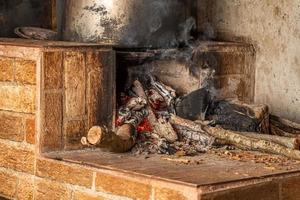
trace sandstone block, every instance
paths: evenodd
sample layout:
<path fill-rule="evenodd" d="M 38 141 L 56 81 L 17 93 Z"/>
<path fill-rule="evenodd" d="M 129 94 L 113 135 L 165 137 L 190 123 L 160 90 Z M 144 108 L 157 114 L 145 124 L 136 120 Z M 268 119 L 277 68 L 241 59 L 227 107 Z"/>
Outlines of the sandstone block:
<path fill-rule="evenodd" d="M 13 81 L 14 79 L 14 59 L 2 57 L 0 59 L 0 81 Z"/>
<path fill-rule="evenodd" d="M 73 121 L 69 121 L 65 122 L 65 148 L 69 150 L 72 149 L 80 149 L 82 146 L 80 140 L 81 142 L 81 137 L 85 136 L 86 135 L 85 124 L 83 120 L 75 120 Z"/>
<path fill-rule="evenodd" d="M 101 173 L 98 173 L 96 179 L 96 188 L 98 191 L 102 191 L 107 192 L 118 195 L 128 197 L 139 200 L 138 199 L 142 200 L 149 199 L 151 191 L 151 189 L 150 185 L 145 184 L 125 179 L 124 178 L 110 175 Z"/>
<path fill-rule="evenodd" d="M 41 135 L 41 144 L 42 150 L 43 152 L 53 150 L 51 151 L 57 150 L 61 150 L 62 146 L 62 95 L 58 93 L 46 93 L 44 98 L 44 107 L 45 105 L 43 116 L 43 125 Z"/>
<path fill-rule="evenodd" d="M 75 191 L 73 195 L 74 195 L 73 200 L 108 200 L 107 198 L 93 194 L 90 194 L 85 192 Z"/>
<path fill-rule="evenodd" d="M 55 180 L 59 182 L 67 183 L 75 185 L 86 186 L 84 187 L 90 188 L 92 185 L 92 171 L 86 169 L 82 167 L 78 167 L 64 163 L 59 161 L 42 159 L 38 159 L 37 161 L 36 172 L 37 176 L 50 179 Z"/>
<path fill-rule="evenodd" d="M 62 87 L 63 73 L 62 60 L 62 53 L 60 52 L 44 52 L 43 56 L 44 76 L 44 88 L 47 89 L 61 89 Z"/>
<path fill-rule="evenodd" d="M 18 200 L 33 200 L 34 188 L 34 181 L 32 177 L 20 177 L 18 181 L 18 183 L 16 195 Z"/>
<path fill-rule="evenodd" d="M 33 113 L 35 112 L 36 88 L 33 86 L 22 86 L 6 85 L 0 84 L 0 97 L 1 95 L 0 102 L 0 109 L 3 110 L 19 112 L 26 113 Z"/>
<path fill-rule="evenodd" d="M 33 85 L 36 84 L 36 63 L 35 61 L 19 59 L 16 59 L 15 62 L 15 81 L 22 84 L 29 84 Z"/>
<path fill-rule="evenodd" d="M 277 183 L 267 182 L 268 183 L 264 183 L 251 186 L 241 187 L 243 188 L 240 187 L 236 189 L 229 189 L 222 191 L 218 192 L 214 192 L 206 194 L 203 194 L 203 196 L 201 196 L 201 200 L 241 200 L 239 199 L 248 200 L 260 199 L 267 200 L 279 200 L 279 186 Z"/>
<path fill-rule="evenodd" d="M 65 85 L 66 113 L 66 117 L 70 118 L 74 118 L 85 114 L 85 85 L 86 80 L 85 76 L 86 76 L 85 70 L 86 72 L 85 65 L 85 57 L 83 53 L 77 52 L 66 52 L 64 55 L 64 67 Z"/>
<path fill-rule="evenodd" d="M 102 112 L 101 107 L 103 106 L 100 101 L 101 97 L 104 93 L 103 89 L 101 86 L 101 81 L 102 83 L 101 76 L 101 72 L 99 71 L 93 71 L 88 74 L 87 87 L 87 103 L 88 125 L 88 129 L 94 126 L 100 124 L 98 114 Z"/>
<path fill-rule="evenodd" d="M 8 198 L 13 198 L 16 190 L 17 182 L 17 177 L 14 176 L 10 174 L 2 172 L 0 172 L 0 194 Z"/>
<path fill-rule="evenodd" d="M 155 188 L 155 199 L 158 200 L 171 200 L 169 199 L 176 200 L 188 200 L 185 196 L 178 191 L 173 190 L 164 188 Z"/>
<path fill-rule="evenodd" d="M 22 122 L 22 118 L 17 116 L 15 116 L 8 114 L 0 113 L 0 138 L 5 139 L 7 139 L 20 142 L 24 140 L 24 132 Z"/>
<path fill-rule="evenodd" d="M 11 145 L 1 144 L 0 145 L 0 166 L 6 168 L 22 172 L 24 172 L 32 174 L 34 173 L 34 162 L 35 156 L 33 151 L 23 148 L 17 148 Z"/>
<path fill-rule="evenodd" d="M 101 71 L 103 69 L 103 65 L 100 60 L 100 55 L 101 53 L 105 53 L 107 52 L 95 51 L 97 52 L 93 51 L 88 51 L 86 54 L 86 62 L 87 72 L 96 71 Z"/>
<path fill-rule="evenodd" d="M 35 144 L 35 119 L 33 118 L 31 119 L 26 119 L 25 126 L 26 138 L 26 142 L 31 144 Z"/>
<path fill-rule="evenodd" d="M 295 200 L 299 198 L 300 196 L 300 190 L 299 186 L 300 182 L 300 177 L 296 177 L 292 178 L 285 179 L 282 181 L 281 198 L 281 199 L 286 200 Z"/>
<path fill-rule="evenodd" d="M 70 191 L 64 185 L 57 183 L 45 180 L 37 180 L 36 183 L 35 199 L 38 200 L 69 200 L 71 195 L 70 196 Z"/>

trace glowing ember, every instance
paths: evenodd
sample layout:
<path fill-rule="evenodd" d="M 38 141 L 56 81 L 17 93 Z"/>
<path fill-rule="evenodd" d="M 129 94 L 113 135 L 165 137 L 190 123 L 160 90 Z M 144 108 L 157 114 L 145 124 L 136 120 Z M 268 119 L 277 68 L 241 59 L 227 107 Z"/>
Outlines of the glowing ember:
<path fill-rule="evenodd" d="M 148 119 L 144 119 L 142 123 L 141 121 L 141 123 L 137 128 L 137 132 L 139 133 L 152 132 L 152 128 L 150 123 Z"/>

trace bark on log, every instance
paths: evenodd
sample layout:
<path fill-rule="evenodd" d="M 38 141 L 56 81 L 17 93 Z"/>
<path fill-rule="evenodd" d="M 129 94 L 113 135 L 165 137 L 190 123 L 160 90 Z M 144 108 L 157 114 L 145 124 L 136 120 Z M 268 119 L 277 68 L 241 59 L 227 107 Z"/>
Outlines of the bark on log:
<path fill-rule="evenodd" d="M 134 145 L 135 143 L 136 130 L 134 126 L 130 124 L 124 124 L 118 128 L 116 133 L 108 131 L 107 129 L 99 126 L 95 126 L 90 129 L 87 135 L 86 140 L 84 136 L 81 141 L 83 145 L 90 145 L 111 151 L 111 152 L 122 153 L 129 151 Z"/>
<path fill-rule="evenodd" d="M 149 101 L 141 83 L 140 82 L 136 80 L 133 84 L 134 86 L 133 91 L 140 97 L 147 100 L 148 103 L 146 107 L 149 113 L 148 118 L 151 125 L 152 125 L 153 131 L 156 134 L 167 139 L 167 141 L 172 142 L 174 142 L 179 139 L 178 138 L 177 134 L 170 123 L 163 119 L 158 120 L 155 115 L 151 107 L 150 106 Z"/>
<path fill-rule="evenodd" d="M 280 136 L 272 135 L 263 134 L 247 132 L 242 132 L 238 134 L 244 135 L 248 137 L 254 138 L 262 140 L 270 141 L 284 146 L 291 149 L 299 150 L 299 139 L 297 138 L 293 138 Z"/>
<path fill-rule="evenodd" d="M 212 136 L 223 141 L 225 141 L 229 144 L 242 148 L 247 148 L 251 150 L 261 151 L 269 153 L 277 154 L 286 156 L 287 157 L 295 159 L 300 160 L 300 151 L 288 148 L 276 143 L 264 140 L 249 137 L 238 133 L 233 131 L 226 130 L 222 128 L 218 128 L 199 125 L 192 121 L 180 118 L 180 117 L 173 115 L 171 117 L 171 123 L 173 124 L 187 127 L 195 131 L 200 130 L 204 130 L 207 134 Z"/>

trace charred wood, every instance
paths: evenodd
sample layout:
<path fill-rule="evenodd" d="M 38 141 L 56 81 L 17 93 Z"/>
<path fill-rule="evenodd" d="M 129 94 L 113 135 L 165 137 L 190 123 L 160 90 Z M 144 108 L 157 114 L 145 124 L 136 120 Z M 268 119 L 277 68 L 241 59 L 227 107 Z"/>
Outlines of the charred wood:
<path fill-rule="evenodd" d="M 207 115 L 207 120 L 212 120 L 214 121 L 216 126 L 221 126 L 222 128 L 234 131 L 251 132 L 260 132 L 260 121 L 259 119 L 255 117 L 255 114 L 252 109 L 224 100 L 220 101 L 217 101 L 212 104 L 209 109 Z"/>
<path fill-rule="evenodd" d="M 290 134 L 300 135 L 300 124 L 290 121 L 289 120 L 280 118 L 276 116 L 271 115 L 270 118 L 270 123 L 274 126 L 278 128 L 280 130 L 284 132 L 286 132 Z"/>
<path fill-rule="evenodd" d="M 187 95 L 179 99 L 176 103 L 176 114 L 181 117 L 186 119 L 195 120 L 205 120 L 206 113 L 211 103 L 212 99 L 209 91 L 207 87 L 194 91 Z"/>
<path fill-rule="evenodd" d="M 293 138 L 298 137 L 300 136 L 298 134 L 294 134 L 283 130 L 279 128 L 279 127 L 275 125 L 271 122 L 270 125 L 270 133 L 271 135 L 275 135 L 280 136 Z"/>
<path fill-rule="evenodd" d="M 177 140 L 178 138 L 177 134 L 174 130 L 170 123 L 165 119 L 161 118 L 157 119 L 155 114 L 150 106 L 148 98 L 145 92 L 142 84 L 137 80 L 133 82 L 133 91 L 141 98 L 146 99 L 148 103 L 146 107 L 147 110 L 149 114 L 148 117 L 149 121 L 153 128 L 153 132 L 158 135 L 165 138 L 170 142 L 173 142 Z"/>

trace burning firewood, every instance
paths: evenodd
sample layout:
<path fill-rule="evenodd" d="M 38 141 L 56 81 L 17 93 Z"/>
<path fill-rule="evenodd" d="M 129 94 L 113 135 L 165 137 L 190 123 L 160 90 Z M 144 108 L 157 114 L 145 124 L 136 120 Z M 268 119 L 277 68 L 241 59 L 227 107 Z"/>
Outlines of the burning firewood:
<path fill-rule="evenodd" d="M 148 116 L 148 111 L 144 108 L 142 108 L 138 111 L 134 111 L 131 113 L 129 118 L 124 119 L 119 127 L 117 127 L 117 131 L 115 133 L 110 131 L 103 127 L 97 126 L 92 127 L 89 131 L 86 137 L 82 137 L 81 143 L 84 145 L 89 145 L 96 146 L 100 148 L 107 149 L 113 152 L 126 152 L 130 150 L 135 144 L 137 135 L 136 130 L 139 124 Z M 136 106 L 143 107 L 141 101 L 137 99 L 134 100 L 138 100 L 134 103 L 132 102 L 130 103 L 131 107 L 128 104 L 127 107 L 132 109 L 138 107 Z"/>
<path fill-rule="evenodd" d="M 295 159 L 300 160 L 300 150 L 291 149 L 286 147 L 287 145 L 284 146 L 274 142 L 266 140 L 266 138 L 262 139 L 247 136 L 240 132 L 236 132 L 217 127 L 213 127 L 205 126 L 201 125 L 189 120 L 183 119 L 177 116 L 173 115 L 172 114 L 170 122 L 175 125 L 179 125 L 190 129 L 194 131 L 205 131 L 209 135 L 214 137 L 218 140 L 220 140 L 240 148 L 245 149 L 256 150 L 271 153 L 282 155 L 291 158 Z M 284 140 L 280 141 L 284 143 Z"/>
<path fill-rule="evenodd" d="M 153 128 L 153 132 L 158 135 L 165 138 L 170 142 L 174 142 L 174 141 L 178 140 L 178 138 L 177 134 L 174 130 L 170 123 L 165 119 L 161 118 L 157 119 L 155 114 L 150 106 L 148 98 L 145 92 L 141 83 L 137 80 L 133 83 L 133 91 L 141 98 L 146 99 L 148 103 L 146 107 L 147 110 L 149 114 L 148 117 L 149 121 Z"/>

